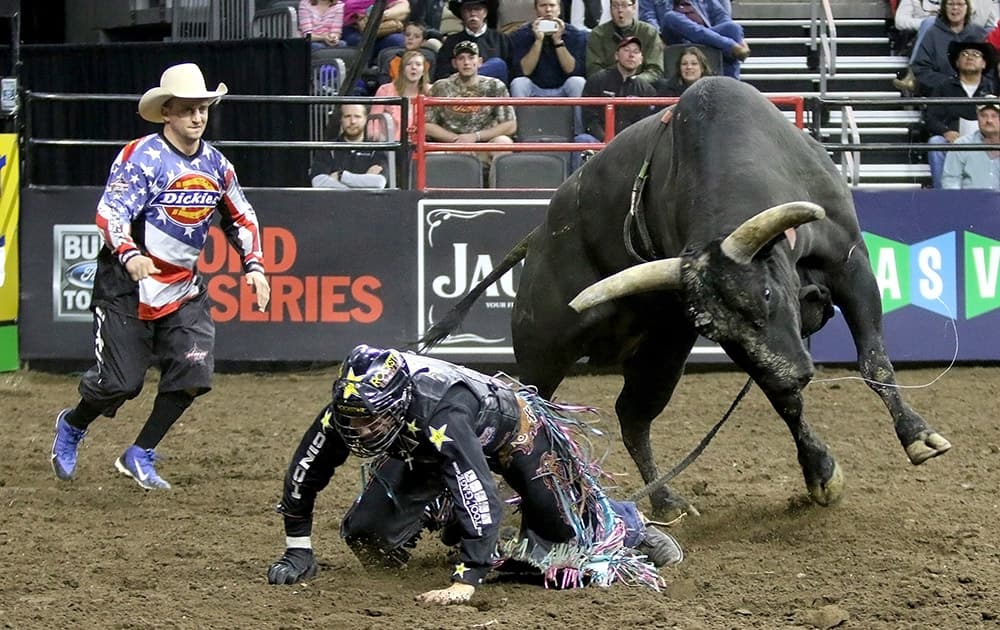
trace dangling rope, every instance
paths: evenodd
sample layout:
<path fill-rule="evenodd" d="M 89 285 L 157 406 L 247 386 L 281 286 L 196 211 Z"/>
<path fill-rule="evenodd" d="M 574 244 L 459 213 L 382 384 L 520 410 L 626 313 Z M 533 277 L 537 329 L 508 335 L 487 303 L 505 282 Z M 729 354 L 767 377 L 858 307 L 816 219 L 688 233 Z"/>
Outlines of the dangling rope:
<path fill-rule="evenodd" d="M 649 495 L 678 475 L 700 455 L 736 408 L 739 403 L 749 391 L 752 384 L 752 378 L 748 378 L 745 384 L 723 416 L 702 439 L 696 447 L 679 463 L 667 472 L 662 474 L 642 488 L 627 498 L 628 501 L 635 502 Z"/>

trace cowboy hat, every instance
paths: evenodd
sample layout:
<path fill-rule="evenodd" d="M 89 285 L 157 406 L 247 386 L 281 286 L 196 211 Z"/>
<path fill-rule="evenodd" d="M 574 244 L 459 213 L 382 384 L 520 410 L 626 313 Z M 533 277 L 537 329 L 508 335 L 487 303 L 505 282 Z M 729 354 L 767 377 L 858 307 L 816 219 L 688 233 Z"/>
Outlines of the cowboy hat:
<path fill-rule="evenodd" d="M 464 6 L 481 5 L 486 7 L 491 18 L 496 15 L 499 3 L 498 0 L 449 0 L 448 4 L 448 8 L 455 16 L 461 20 L 461 7 Z"/>
<path fill-rule="evenodd" d="M 973 49 L 978 51 L 982 54 L 986 64 L 984 72 L 988 72 L 995 64 L 995 52 L 992 45 L 986 42 L 968 41 L 954 41 L 949 44 L 948 51 L 948 55 L 951 66 L 957 70 L 957 63 L 959 54 L 964 50 L 969 49 Z"/>
<path fill-rule="evenodd" d="M 216 103 L 220 98 L 228 92 L 227 86 L 220 82 L 214 91 L 208 91 L 201 70 L 195 63 L 184 63 L 168 67 L 161 76 L 160 85 L 145 92 L 139 101 L 138 110 L 140 116 L 149 122 L 158 123 L 165 122 L 161 110 L 164 103 L 171 98 L 177 98 L 201 100 L 212 100 L 212 104 Z"/>

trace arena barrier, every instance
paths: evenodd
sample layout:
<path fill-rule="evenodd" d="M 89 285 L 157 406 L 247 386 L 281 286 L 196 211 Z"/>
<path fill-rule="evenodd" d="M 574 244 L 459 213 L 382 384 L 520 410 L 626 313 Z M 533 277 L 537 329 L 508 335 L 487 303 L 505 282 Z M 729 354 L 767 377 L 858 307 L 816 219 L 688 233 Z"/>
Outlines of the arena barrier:
<path fill-rule="evenodd" d="M 338 191 L 303 189 L 249 189 L 247 193 L 260 217 L 273 294 L 268 313 L 254 312 L 252 297 L 241 282 L 238 260 L 215 227 L 202 260 L 218 329 L 218 360 L 276 362 L 337 360 L 358 342 L 401 346 L 412 341 L 493 268 L 510 247 L 542 220 L 548 196 L 528 196 L 524 191 L 477 191 L 477 196 L 409 191 Z M 1000 323 L 1000 224 L 996 193 L 960 191 L 854 192 L 861 223 L 883 293 L 887 345 L 893 361 L 949 361 L 955 353 L 954 325 L 959 333 L 958 359 L 967 362 L 1000 360 L 1000 338 L 994 333 Z M 100 241 L 92 222 L 101 188 L 29 188 L 22 190 L 20 343 L 22 359 L 84 360 L 91 356 L 90 290 Z M 438 349 L 439 356 L 467 363 L 512 363 L 508 322 L 521 267 L 516 267 L 480 299 L 456 337 Z M 854 362 L 854 348 L 840 315 L 811 340 L 816 362 Z M 716 347 L 705 344 L 697 348 L 692 361 L 725 360 Z"/>

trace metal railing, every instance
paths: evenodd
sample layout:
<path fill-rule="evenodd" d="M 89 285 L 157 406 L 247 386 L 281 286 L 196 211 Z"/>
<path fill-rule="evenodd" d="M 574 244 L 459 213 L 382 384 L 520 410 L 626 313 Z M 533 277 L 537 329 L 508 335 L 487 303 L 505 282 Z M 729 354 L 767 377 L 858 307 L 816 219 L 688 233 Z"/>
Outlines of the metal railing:
<path fill-rule="evenodd" d="M 812 0 L 811 5 L 810 36 L 810 50 L 818 59 L 818 66 L 820 86 L 820 94 L 824 96 L 827 92 L 827 79 L 836 75 L 837 47 L 837 29 L 829 0 Z"/>
<path fill-rule="evenodd" d="M 615 136 L 615 108 L 621 106 L 664 106 L 676 103 L 679 99 L 675 97 L 622 98 L 600 97 L 542 97 L 502 98 L 492 97 L 470 98 L 447 98 L 418 96 L 415 103 L 414 116 L 416 123 L 416 138 L 414 158 L 416 170 L 415 187 L 422 191 L 430 190 L 426 184 L 426 154 L 436 152 L 572 152 L 601 149 Z M 512 144 L 470 143 L 454 143 L 426 141 L 426 107 L 456 104 L 490 106 L 506 105 L 513 106 L 600 106 L 604 108 L 604 121 L 605 137 L 604 142 L 591 143 L 575 142 L 516 142 Z M 790 106 L 794 108 L 794 122 L 800 128 L 804 128 L 804 97 L 775 97 L 767 97 L 775 106 Z"/>

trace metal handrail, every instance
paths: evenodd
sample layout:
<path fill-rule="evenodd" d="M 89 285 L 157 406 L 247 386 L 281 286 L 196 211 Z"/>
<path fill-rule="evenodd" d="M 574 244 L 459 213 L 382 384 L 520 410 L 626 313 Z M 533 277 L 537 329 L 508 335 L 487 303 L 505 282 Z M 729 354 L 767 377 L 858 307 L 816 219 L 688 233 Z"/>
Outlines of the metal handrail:
<path fill-rule="evenodd" d="M 810 48 L 813 52 L 818 54 L 820 93 L 825 95 L 827 91 L 827 79 L 836 75 L 837 45 L 838 38 L 836 25 L 829 0 L 812 0 L 811 7 L 810 32 Z M 822 6 L 822 13 L 819 12 Z"/>
<path fill-rule="evenodd" d="M 860 144 L 860 134 L 854 114 L 854 109 L 850 105 L 843 108 L 843 115 L 841 121 L 841 144 L 848 144 L 848 137 L 854 144 Z M 843 152 L 842 168 L 842 172 L 847 182 L 857 184 L 860 177 L 860 151 Z"/>

